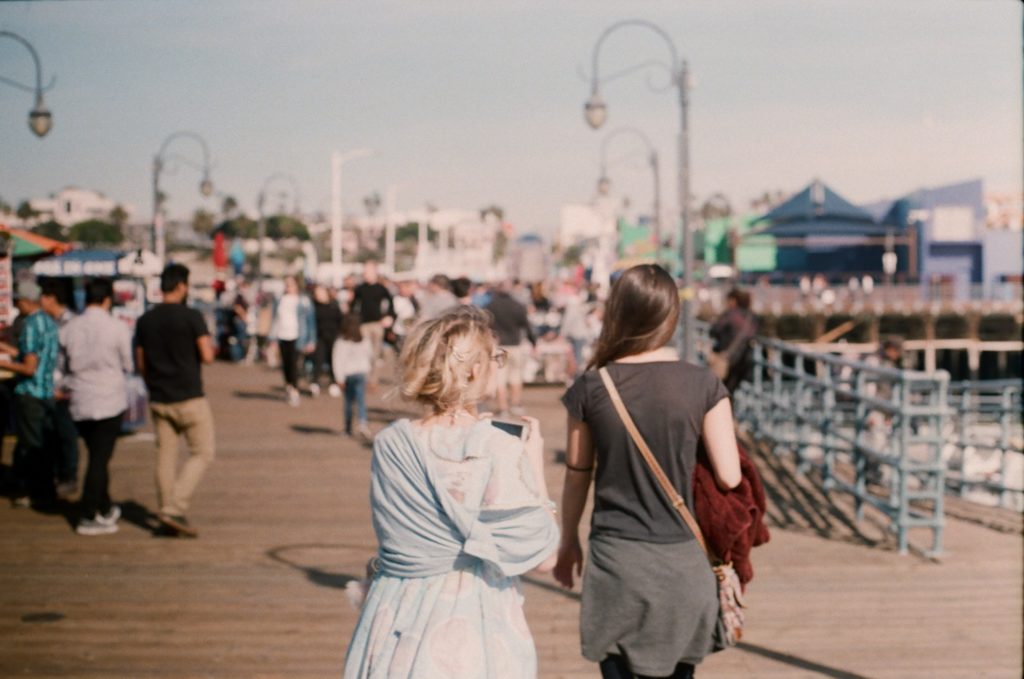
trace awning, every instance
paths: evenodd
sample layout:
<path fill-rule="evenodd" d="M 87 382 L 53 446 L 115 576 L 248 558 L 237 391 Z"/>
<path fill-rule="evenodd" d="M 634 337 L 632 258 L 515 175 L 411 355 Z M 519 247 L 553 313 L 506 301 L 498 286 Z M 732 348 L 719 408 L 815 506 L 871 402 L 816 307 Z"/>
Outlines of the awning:
<path fill-rule="evenodd" d="M 0 232 L 9 233 L 11 241 L 11 255 L 15 258 L 64 253 L 72 248 L 71 244 L 58 241 L 22 229 L 12 228 L 0 223 Z"/>

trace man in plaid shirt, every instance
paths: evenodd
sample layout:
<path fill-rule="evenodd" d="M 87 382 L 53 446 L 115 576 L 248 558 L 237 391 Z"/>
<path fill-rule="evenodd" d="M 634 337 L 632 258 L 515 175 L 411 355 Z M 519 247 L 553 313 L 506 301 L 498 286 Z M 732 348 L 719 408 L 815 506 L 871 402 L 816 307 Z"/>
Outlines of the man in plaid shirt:
<path fill-rule="evenodd" d="M 17 360 L 9 362 L 4 366 L 18 377 L 14 388 L 18 445 L 14 468 L 15 481 L 18 486 L 13 502 L 20 506 L 52 507 L 56 500 L 54 474 L 55 399 L 53 377 L 59 350 L 59 332 L 56 324 L 40 305 L 41 289 L 34 281 L 22 281 L 15 287 L 16 308 L 26 317 L 16 348 L 0 342 L 0 350 L 17 356 Z"/>

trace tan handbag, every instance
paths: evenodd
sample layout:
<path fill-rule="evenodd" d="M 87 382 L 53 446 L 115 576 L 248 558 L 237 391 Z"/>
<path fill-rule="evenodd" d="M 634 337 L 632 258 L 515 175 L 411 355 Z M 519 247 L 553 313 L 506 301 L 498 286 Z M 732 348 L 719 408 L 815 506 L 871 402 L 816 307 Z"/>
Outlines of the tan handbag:
<path fill-rule="evenodd" d="M 745 618 L 741 584 L 731 562 L 723 562 L 709 553 L 702 531 L 682 498 L 672 485 L 646 443 L 628 412 L 606 367 L 601 367 L 599 373 L 619 416 L 665 494 L 691 531 L 708 559 L 716 578 L 720 605 L 719 617 L 715 638 L 715 651 L 735 645 L 741 640 Z"/>

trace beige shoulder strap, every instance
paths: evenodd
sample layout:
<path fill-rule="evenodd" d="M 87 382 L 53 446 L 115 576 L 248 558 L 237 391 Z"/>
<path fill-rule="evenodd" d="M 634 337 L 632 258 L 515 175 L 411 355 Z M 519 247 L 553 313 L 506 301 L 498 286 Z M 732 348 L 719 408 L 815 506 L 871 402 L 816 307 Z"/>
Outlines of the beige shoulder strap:
<path fill-rule="evenodd" d="M 699 526 L 687 507 L 684 500 L 674 488 L 662 469 L 631 418 L 611 377 L 606 367 L 602 367 L 599 371 L 602 380 L 611 398 L 617 412 L 633 440 L 639 449 L 645 461 L 655 476 L 659 484 L 687 525 L 710 561 L 712 557 L 709 553 L 703 536 Z"/>

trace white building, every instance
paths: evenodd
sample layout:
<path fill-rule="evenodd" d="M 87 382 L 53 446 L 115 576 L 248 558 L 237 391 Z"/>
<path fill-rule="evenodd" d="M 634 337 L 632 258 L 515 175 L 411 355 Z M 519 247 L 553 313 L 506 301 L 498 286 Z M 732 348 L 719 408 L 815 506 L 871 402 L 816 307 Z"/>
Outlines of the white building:
<path fill-rule="evenodd" d="M 562 206 L 559 233 L 559 242 L 562 247 L 583 246 L 582 258 L 584 266 L 591 270 L 591 280 L 601 286 L 608 286 L 613 266 L 617 258 L 616 253 L 618 243 L 617 222 L 617 200 L 602 194 L 591 205 L 579 204 L 570 204 Z"/>
<path fill-rule="evenodd" d="M 398 211 L 391 214 L 391 223 L 395 229 L 410 223 L 418 223 L 420 227 L 414 273 L 417 278 L 424 279 L 440 272 L 451 277 L 465 276 L 475 280 L 494 280 L 505 276 L 504 264 L 494 262 L 494 249 L 498 234 L 504 227 L 494 215 L 489 213 L 482 217 L 479 211 L 453 208 L 435 210 L 416 210 Z M 359 246 L 375 249 L 381 236 L 386 234 L 387 215 L 379 213 L 371 217 L 351 217 L 346 219 L 342 237 L 346 256 L 354 256 Z M 428 229 L 438 232 L 438 238 L 432 243 L 428 238 Z M 386 272 L 385 253 L 380 252 L 381 261 Z"/>
<path fill-rule="evenodd" d="M 567 204 L 562 206 L 558 238 L 560 245 L 565 248 L 580 244 L 586 241 L 599 239 L 605 229 L 605 216 L 592 204 Z"/>
<path fill-rule="evenodd" d="M 33 199 L 29 201 L 30 207 L 39 214 L 36 223 L 53 220 L 65 227 L 84 221 L 94 219 L 109 221 L 111 212 L 119 203 L 94 190 L 71 187 L 67 187 L 46 199 Z M 126 212 L 128 222 L 134 217 L 135 207 L 129 204 L 121 204 L 122 209 Z"/>

